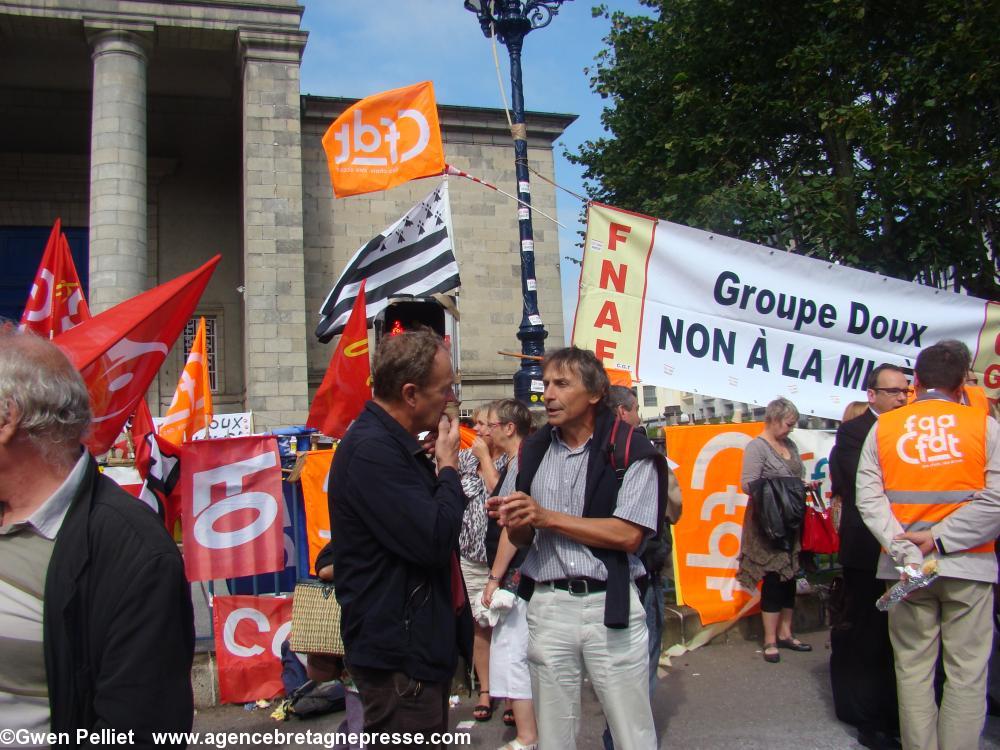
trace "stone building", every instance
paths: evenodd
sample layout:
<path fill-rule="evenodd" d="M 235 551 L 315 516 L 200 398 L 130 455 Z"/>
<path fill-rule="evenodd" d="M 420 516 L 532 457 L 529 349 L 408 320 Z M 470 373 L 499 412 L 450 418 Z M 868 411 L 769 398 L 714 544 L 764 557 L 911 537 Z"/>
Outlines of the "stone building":
<path fill-rule="evenodd" d="M 327 126 L 351 101 L 300 94 L 300 64 L 309 36 L 301 27 L 303 8 L 294 0 L 175 0 L 0 0 L 0 265 L 0 315 L 18 316 L 54 218 L 62 217 L 95 313 L 193 268 L 218 252 L 224 256 L 195 314 L 209 316 L 213 337 L 216 411 L 253 411 L 258 429 L 302 423 L 333 349 L 313 337 L 319 307 L 350 255 L 434 188 L 430 178 L 387 191 L 334 201 L 320 141 Z M 460 295 L 463 396 L 466 405 L 510 394 L 516 360 L 498 355 L 497 350 L 520 350 L 515 334 L 521 315 L 516 204 L 469 181 L 451 178 L 453 227 L 463 284 Z M 440 105 L 446 157 L 452 165 L 501 185 L 514 187 L 513 151 L 503 110 Z M 548 348 L 563 345 L 556 226 L 535 214 L 535 243 L 540 312 L 549 332 Z M 553 142 L 575 118 L 567 115 L 527 114 L 531 167 L 553 178 Z M 148 395 L 154 414 L 166 409 L 184 359 L 180 344 L 168 358 Z M 554 188 L 538 179 L 532 185 L 534 205 L 555 216 Z"/>

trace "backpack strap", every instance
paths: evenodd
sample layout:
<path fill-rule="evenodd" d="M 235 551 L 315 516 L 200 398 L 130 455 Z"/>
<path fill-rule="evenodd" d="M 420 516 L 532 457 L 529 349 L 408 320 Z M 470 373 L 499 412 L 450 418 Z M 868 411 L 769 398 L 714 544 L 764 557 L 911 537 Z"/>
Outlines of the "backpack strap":
<path fill-rule="evenodd" d="M 616 416 L 610 434 L 608 447 L 610 464 L 615 473 L 619 488 L 630 463 L 631 436 L 634 428 L 622 421 L 620 417 Z M 620 430 L 624 424 L 625 430 Z"/>

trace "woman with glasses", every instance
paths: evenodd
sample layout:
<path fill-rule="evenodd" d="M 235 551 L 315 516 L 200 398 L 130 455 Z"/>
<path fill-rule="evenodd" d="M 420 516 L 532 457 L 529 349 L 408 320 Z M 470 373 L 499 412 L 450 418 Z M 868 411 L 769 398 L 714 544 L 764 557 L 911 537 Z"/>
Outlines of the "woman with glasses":
<path fill-rule="evenodd" d="M 492 682 L 492 696 L 507 698 L 512 707 L 504 713 L 504 724 L 516 725 L 516 738 L 499 750 L 534 750 L 537 746 L 537 733 L 527 661 L 528 628 L 527 623 L 527 603 L 516 595 L 520 577 L 519 567 L 528 549 L 518 550 L 507 538 L 507 530 L 501 530 L 495 519 L 490 519 L 487 537 L 487 552 L 490 562 L 489 581 L 483 594 L 483 603 L 489 607 L 500 588 L 513 593 L 513 603 L 510 609 L 494 628 L 490 657 L 490 671 Z M 489 415 L 489 424 L 494 445 L 501 449 L 508 460 L 494 495 L 512 494 L 517 471 L 518 453 L 522 440 L 530 433 L 531 417 L 529 410 L 520 402 L 513 399 L 505 399 L 495 403 Z"/>
<path fill-rule="evenodd" d="M 470 448 L 459 452 L 459 470 L 463 491 L 469 501 L 464 514 L 459 540 L 461 570 L 466 584 L 474 621 L 473 663 L 479 686 L 478 702 L 473 711 L 475 721 L 485 722 L 492 718 L 493 706 L 490 697 L 490 676 L 489 672 L 491 631 L 487 615 L 488 609 L 482 604 L 481 597 L 487 582 L 488 564 L 485 543 L 487 524 L 486 498 L 493 493 L 501 468 L 506 464 L 506 456 L 493 442 L 488 422 L 491 403 L 478 408 L 473 414 L 476 436 Z"/>

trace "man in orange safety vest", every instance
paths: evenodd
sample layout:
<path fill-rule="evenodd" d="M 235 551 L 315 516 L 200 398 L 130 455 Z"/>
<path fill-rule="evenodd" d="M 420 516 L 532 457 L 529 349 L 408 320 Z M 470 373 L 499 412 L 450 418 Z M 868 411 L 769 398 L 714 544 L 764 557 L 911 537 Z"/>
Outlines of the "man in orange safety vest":
<path fill-rule="evenodd" d="M 918 589 L 889 611 L 889 628 L 895 659 L 902 743 L 905 750 L 958 750 L 978 748 L 985 717 L 986 671 L 992 645 L 993 585 L 998 578 L 994 541 L 1000 531 L 1000 425 L 981 410 L 962 404 L 962 393 L 969 362 L 965 353 L 943 341 L 920 352 L 915 365 L 916 400 L 906 406 L 881 414 L 862 447 L 857 480 L 857 507 L 866 525 L 882 546 L 878 577 L 890 580 L 901 577 L 894 566 L 919 568 L 927 559 L 935 558 L 939 578 L 925 588 Z M 946 676 L 940 711 L 935 703 L 934 675 L 940 649 Z"/>

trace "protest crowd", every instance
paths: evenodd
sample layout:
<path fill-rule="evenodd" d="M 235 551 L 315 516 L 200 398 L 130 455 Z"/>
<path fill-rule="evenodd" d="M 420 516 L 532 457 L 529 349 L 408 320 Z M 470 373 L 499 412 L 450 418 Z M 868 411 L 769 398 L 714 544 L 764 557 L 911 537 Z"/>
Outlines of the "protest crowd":
<path fill-rule="evenodd" d="M 877 306 L 870 275 L 852 268 L 818 295 L 790 295 L 810 258 L 767 260 L 741 243 L 596 204 L 589 210 L 587 253 L 610 249 L 623 265 L 583 266 L 575 344 L 546 352 L 529 402 L 499 392 L 479 401 L 465 425 L 459 413 L 454 339 L 442 328 L 418 325 L 380 328 L 369 358 L 369 327 L 389 303 L 386 276 L 406 290 L 416 246 L 448 245 L 422 295 L 440 295 L 461 285 L 449 237 L 446 181 L 350 260 L 322 307 L 317 339 L 339 339 L 304 426 L 210 440 L 213 411 L 204 317 L 197 324 L 171 406 L 155 420 L 145 400 L 151 381 L 190 321 L 220 257 L 92 317 L 82 294 L 56 299 L 52 281 L 81 288 L 57 220 L 20 325 L 0 320 L 0 746 L 91 744 L 184 744 L 194 718 L 192 675 L 196 638 L 192 583 L 208 590 L 221 702 L 279 699 L 277 721 L 343 709 L 344 748 L 447 746 L 454 684 L 469 681 L 475 722 L 503 722 L 513 735 L 499 750 L 566 750 L 576 747 L 583 725 L 581 692 L 588 680 L 603 714 L 602 745 L 609 750 L 653 750 L 661 745 L 654 719 L 668 593 L 717 627 L 760 614 L 762 659 L 776 685 L 787 662 L 817 647 L 794 629 L 797 600 L 821 556 L 830 570 L 830 678 L 835 713 L 863 746 L 880 750 L 975 750 L 986 720 L 995 635 L 996 538 L 1000 535 L 1000 427 L 975 369 L 996 368 L 997 322 L 978 316 L 992 303 L 950 294 L 957 324 L 936 335 L 931 323 L 898 319 Z M 650 373 L 688 378 L 705 392 L 758 405 L 761 422 L 689 426 L 649 437 L 632 383 Z M 648 328 L 611 289 L 631 268 L 658 281 L 689 265 L 706 277 L 631 303 L 656 323 L 625 361 L 626 337 Z M 830 491 L 805 467 L 816 457 L 794 430 L 864 394 L 844 412 L 829 457 Z M 705 496 L 710 457 L 678 460 L 684 440 L 696 433 L 716 455 L 734 449 L 742 458 L 710 505 Z M 347 169 L 354 194 L 385 189 L 408 179 L 448 174 L 437 132 L 436 161 L 426 170 L 372 188 Z M 132 457 L 139 483 L 120 482 L 97 460 L 112 450 Z M 305 513 L 304 536 L 286 537 L 285 518 Z M 236 632 L 251 625 L 263 640 L 247 645 Z M 273 595 L 258 592 L 259 577 L 274 576 Z M 726 534 L 739 543 L 736 554 L 721 551 Z M 435 108 L 427 82 L 412 87 Z M 684 578 L 701 566 L 701 589 Z M 698 528 L 707 550 L 690 541 Z M 714 303 L 728 318 L 704 313 Z"/>

